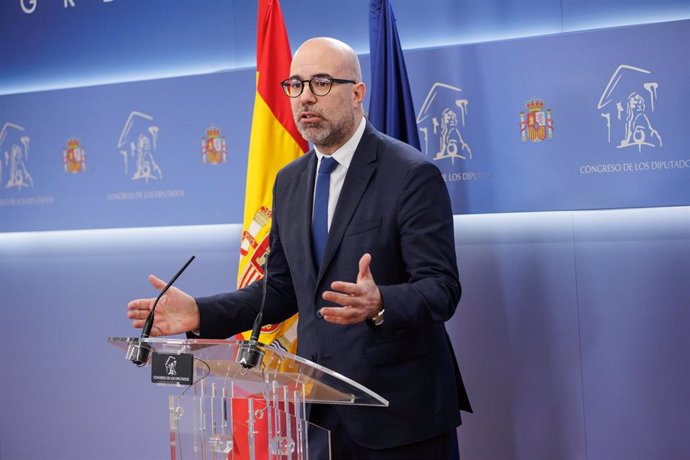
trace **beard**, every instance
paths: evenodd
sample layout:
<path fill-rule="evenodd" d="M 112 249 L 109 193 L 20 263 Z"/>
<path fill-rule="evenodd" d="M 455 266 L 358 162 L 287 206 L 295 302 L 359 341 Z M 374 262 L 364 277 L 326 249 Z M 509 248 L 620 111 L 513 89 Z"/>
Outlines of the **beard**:
<path fill-rule="evenodd" d="M 295 116 L 295 122 L 298 130 L 304 139 L 308 141 L 316 147 L 339 147 L 345 143 L 354 130 L 354 126 L 355 118 L 354 113 L 337 113 L 332 117 L 326 117 L 321 109 L 312 106 L 301 108 Z M 306 112 L 313 116 L 317 120 L 306 122 L 302 120 L 302 114 Z"/>

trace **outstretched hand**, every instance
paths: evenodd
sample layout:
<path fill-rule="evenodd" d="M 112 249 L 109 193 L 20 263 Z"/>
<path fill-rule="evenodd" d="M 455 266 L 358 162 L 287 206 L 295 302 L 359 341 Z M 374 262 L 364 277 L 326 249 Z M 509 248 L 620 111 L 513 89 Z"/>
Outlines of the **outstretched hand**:
<path fill-rule="evenodd" d="M 199 328 L 200 321 L 198 307 L 194 298 L 176 287 L 170 287 L 160 299 L 156 308 L 153 326 L 150 336 L 157 336 L 172 335 L 200 329 Z M 133 327 L 142 329 L 156 298 L 147 298 L 130 301 L 127 308 L 127 317 L 132 320 Z M 167 283 L 153 275 L 149 275 L 148 279 L 151 285 L 160 292 Z"/>
<path fill-rule="evenodd" d="M 380 292 L 374 280 L 370 269 L 371 255 L 367 253 L 362 256 L 359 262 L 359 270 L 356 283 L 336 281 L 331 284 L 332 291 L 325 291 L 322 296 L 324 300 L 341 305 L 341 307 L 325 307 L 320 310 L 325 320 L 333 323 L 346 325 L 360 323 L 371 317 L 382 308 L 382 300 Z"/>

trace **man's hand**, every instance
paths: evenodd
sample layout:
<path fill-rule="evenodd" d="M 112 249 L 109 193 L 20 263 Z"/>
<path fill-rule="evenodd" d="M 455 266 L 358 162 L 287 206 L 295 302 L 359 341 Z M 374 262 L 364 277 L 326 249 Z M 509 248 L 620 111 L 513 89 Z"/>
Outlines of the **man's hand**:
<path fill-rule="evenodd" d="M 183 291 L 174 287 L 170 287 L 164 296 L 160 299 L 156 308 L 153 327 L 150 336 L 172 335 L 200 329 L 199 311 L 195 299 Z M 135 328 L 142 328 L 156 298 L 138 299 L 129 302 L 127 315 Z M 154 288 L 160 291 L 165 287 L 166 283 L 153 275 L 149 275 L 148 280 Z"/>
<path fill-rule="evenodd" d="M 341 305 L 343 307 L 325 307 L 320 310 L 325 320 L 333 323 L 346 325 L 360 323 L 371 317 L 382 308 L 382 300 L 380 292 L 374 281 L 370 268 L 371 255 L 367 253 L 362 256 L 359 262 L 359 270 L 356 283 L 351 283 L 336 281 L 331 284 L 332 291 L 325 291 L 322 296 L 324 300 Z"/>

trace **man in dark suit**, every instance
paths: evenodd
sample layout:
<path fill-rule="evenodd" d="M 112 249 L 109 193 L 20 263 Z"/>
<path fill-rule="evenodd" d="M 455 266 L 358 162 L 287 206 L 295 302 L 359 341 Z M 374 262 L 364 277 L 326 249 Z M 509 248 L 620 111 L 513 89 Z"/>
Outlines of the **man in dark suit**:
<path fill-rule="evenodd" d="M 444 324 L 455 312 L 461 293 L 455 254 L 452 213 L 447 190 L 439 170 L 418 151 L 375 130 L 364 118 L 362 104 L 366 92 L 356 54 L 348 45 L 334 39 L 318 38 L 306 41 L 294 55 L 289 78 L 282 82 L 299 131 L 315 148 L 281 170 L 274 181 L 273 217 L 264 322 L 277 324 L 299 311 L 298 354 L 344 375 L 375 391 L 390 402 L 389 408 L 313 406 L 309 420 L 331 430 L 334 458 L 369 459 L 448 459 L 455 439 L 455 429 L 460 423 L 460 409 L 471 410 Z M 172 288 L 158 305 L 153 336 L 194 331 L 207 338 L 224 338 L 251 328 L 259 308 L 262 283 L 255 283 L 236 292 L 195 299 L 178 289 Z M 135 327 L 142 327 L 152 299 L 130 301 L 128 314 Z M 151 275 L 150 282 L 160 290 L 164 282 Z"/>

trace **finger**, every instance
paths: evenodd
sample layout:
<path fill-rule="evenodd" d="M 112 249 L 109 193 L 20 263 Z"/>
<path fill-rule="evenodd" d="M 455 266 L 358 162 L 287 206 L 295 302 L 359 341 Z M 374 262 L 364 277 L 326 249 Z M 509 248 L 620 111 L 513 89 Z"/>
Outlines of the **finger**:
<path fill-rule="evenodd" d="M 134 320 L 141 320 L 147 318 L 151 310 L 147 309 L 130 309 L 132 310 L 128 310 L 127 315 L 128 318 Z"/>
<path fill-rule="evenodd" d="M 352 295 L 329 291 L 325 291 L 322 295 L 323 299 L 330 302 L 345 306 L 357 307 L 361 305 L 361 301 L 359 297 Z"/>
<path fill-rule="evenodd" d="M 360 281 L 367 279 L 373 279 L 373 277 L 370 270 L 371 256 L 369 253 L 365 253 L 359 260 L 359 271 L 357 279 Z"/>
<path fill-rule="evenodd" d="M 320 310 L 324 320 L 335 323 L 342 324 L 349 324 L 356 321 L 359 316 L 357 309 L 346 307 L 324 307 Z"/>
<path fill-rule="evenodd" d="M 352 295 L 357 295 L 361 294 L 361 287 L 356 284 L 347 282 L 339 281 L 334 281 L 331 285 L 332 289 L 341 293 Z"/>
<path fill-rule="evenodd" d="M 333 324 L 344 325 L 348 325 L 354 323 L 354 321 L 347 319 L 339 317 L 324 317 L 324 320 L 328 322 Z"/>
<path fill-rule="evenodd" d="M 149 310 L 151 305 L 152 299 L 148 298 L 149 299 L 136 299 L 129 302 L 127 306 L 129 312 L 130 311 L 145 310 Z"/>
<path fill-rule="evenodd" d="M 165 287 L 166 283 L 164 281 L 152 274 L 148 275 L 148 280 L 153 287 L 157 290 L 161 290 Z"/>

